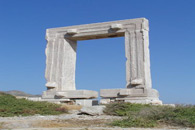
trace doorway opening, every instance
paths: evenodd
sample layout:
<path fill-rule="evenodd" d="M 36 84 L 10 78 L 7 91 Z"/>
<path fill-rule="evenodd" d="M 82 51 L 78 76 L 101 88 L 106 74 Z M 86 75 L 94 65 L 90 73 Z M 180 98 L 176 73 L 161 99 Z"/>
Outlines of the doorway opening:
<path fill-rule="evenodd" d="M 119 37 L 115 38 L 111 38 L 101 39 L 90 40 L 78 41 L 77 47 L 76 76 L 76 88 L 78 89 L 82 89 L 98 91 L 101 89 L 120 88 L 124 88 L 126 85 L 125 62 L 126 64 L 124 37 Z"/>

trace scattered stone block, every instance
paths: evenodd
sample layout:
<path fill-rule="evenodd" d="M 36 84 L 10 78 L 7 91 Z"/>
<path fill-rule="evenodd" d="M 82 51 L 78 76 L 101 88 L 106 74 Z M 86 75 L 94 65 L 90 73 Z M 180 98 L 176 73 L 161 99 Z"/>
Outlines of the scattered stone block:
<path fill-rule="evenodd" d="M 103 111 L 105 107 L 106 106 L 94 106 L 90 107 L 84 107 L 81 109 L 79 114 L 85 114 L 94 116 L 99 115 L 105 114 L 103 112 Z"/>

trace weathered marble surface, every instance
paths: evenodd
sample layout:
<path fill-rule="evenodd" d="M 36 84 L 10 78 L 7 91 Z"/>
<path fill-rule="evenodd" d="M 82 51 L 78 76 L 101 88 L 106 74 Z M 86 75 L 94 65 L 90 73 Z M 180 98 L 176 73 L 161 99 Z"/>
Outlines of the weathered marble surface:
<path fill-rule="evenodd" d="M 97 98 L 98 96 L 98 92 L 89 90 L 69 90 L 65 91 L 44 91 L 42 97 L 44 98 L 53 99 L 51 98 L 62 99 L 90 99 Z"/>
<path fill-rule="evenodd" d="M 50 39 L 50 38 L 46 40 L 48 41 L 46 51 L 46 69 L 45 76 L 47 81 L 46 86 L 47 87 L 51 89 L 55 89 L 56 91 L 71 90 L 76 90 L 75 85 L 75 77 L 76 57 L 76 49 L 77 45 L 76 41 L 74 41 L 62 38 L 58 38 Z"/>
<path fill-rule="evenodd" d="M 132 97 L 139 97 L 135 99 L 138 101 L 140 96 L 143 98 L 139 100 L 148 100 L 149 97 L 152 103 L 152 99 L 158 100 L 158 92 L 152 88 L 150 69 L 150 61 L 148 33 L 149 29 L 148 20 L 144 18 L 140 18 L 136 19 L 133 19 L 116 21 L 100 23 L 81 25 L 48 29 L 46 33 L 47 44 L 46 53 L 46 70 L 45 77 L 47 82 L 46 85 L 49 91 L 44 92 L 48 97 L 52 98 L 59 97 L 63 98 L 67 96 L 67 93 L 63 91 L 77 91 L 75 85 L 75 77 L 76 59 L 76 55 L 77 41 L 82 40 L 97 39 L 101 38 L 120 37 L 125 36 L 125 55 L 127 59 L 126 62 L 126 89 L 101 90 L 100 95 L 103 98 L 107 98 L 104 100 L 112 99 L 119 100 L 130 101 Z M 81 95 L 81 99 L 86 96 Z M 95 91 L 92 95 L 96 96 Z M 74 96 L 79 97 L 76 95 L 72 95 Z M 43 94 L 43 99 L 45 95 Z"/>

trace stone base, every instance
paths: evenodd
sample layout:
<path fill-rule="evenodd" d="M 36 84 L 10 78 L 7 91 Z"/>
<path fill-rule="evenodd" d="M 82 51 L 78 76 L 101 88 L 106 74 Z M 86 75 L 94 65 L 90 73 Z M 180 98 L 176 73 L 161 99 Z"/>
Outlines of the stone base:
<path fill-rule="evenodd" d="M 29 97 L 26 99 L 33 101 L 42 101 L 40 102 L 45 101 L 53 103 L 59 104 L 63 103 L 71 105 L 79 105 L 83 106 L 88 107 L 99 105 L 98 102 L 98 100 L 86 99 L 75 99 L 77 100 L 71 99 L 73 100 L 67 99 L 44 99 L 40 97 Z"/>
<path fill-rule="evenodd" d="M 89 90 L 74 90 L 60 91 L 50 90 L 46 90 L 48 91 L 44 91 L 42 97 L 44 99 L 93 99 L 98 97 L 98 92 Z"/>
<path fill-rule="evenodd" d="M 122 101 L 127 102 L 133 103 L 146 104 L 152 104 L 156 105 L 154 104 L 158 105 L 162 105 L 162 101 L 157 98 L 142 97 L 140 98 L 126 98 L 120 99 L 120 98 L 115 100 L 119 101 L 122 100 Z"/>
<path fill-rule="evenodd" d="M 75 100 L 75 104 L 78 105 L 79 105 L 87 107 L 94 106 L 98 105 L 98 100 L 84 99 L 80 99 L 82 100 Z"/>
<path fill-rule="evenodd" d="M 161 105 L 162 103 L 163 102 L 159 100 L 159 94 L 157 90 L 149 88 L 129 88 L 125 89 L 104 89 L 100 90 L 100 96 L 103 98 L 100 100 L 100 104 L 108 104 L 112 102 L 129 102 L 134 103 L 151 104 L 157 104 Z"/>
<path fill-rule="evenodd" d="M 65 103 L 71 105 L 75 104 L 73 105 L 89 106 L 93 106 L 98 104 L 98 101 L 96 100 L 91 100 L 98 97 L 98 92 L 89 90 L 74 90 L 60 91 L 56 91 L 52 89 L 43 92 L 42 97 L 29 97 L 28 100 L 37 101 L 45 101 L 55 103 Z"/>
<path fill-rule="evenodd" d="M 45 101 L 47 101 L 48 102 L 60 104 L 60 103 L 64 103 L 73 102 L 69 99 L 44 99 L 40 97 L 29 97 L 26 99 L 33 101 L 42 101 L 40 102 Z"/>

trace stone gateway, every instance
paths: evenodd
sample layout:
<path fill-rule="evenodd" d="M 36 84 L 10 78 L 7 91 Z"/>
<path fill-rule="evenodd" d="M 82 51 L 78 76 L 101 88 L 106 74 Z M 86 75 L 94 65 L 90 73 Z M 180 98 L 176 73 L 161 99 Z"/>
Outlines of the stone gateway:
<path fill-rule="evenodd" d="M 149 39 L 148 34 L 149 29 L 148 20 L 144 18 L 139 18 L 137 19 L 133 19 L 116 21 L 83 25 L 64 27 L 47 29 L 46 34 L 47 45 L 45 53 L 46 53 L 46 66 L 45 77 L 47 82 L 46 84 L 47 90 L 43 92 L 42 99 L 50 101 L 63 101 L 63 102 L 83 100 L 87 102 L 86 99 L 90 99 L 97 98 L 99 94 L 95 91 L 87 90 L 76 90 L 75 81 L 76 56 L 77 50 L 77 41 L 81 40 L 98 39 L 102 38 L 121 37 L 125 36 L 125 45 L 126 67 L 126 86 L 120 86 L 123 88 L 115 89 L 101 89 L 100 92 L 101 99 L 100 104 L 106 104 L 112 102 L 117 102 L 121 101 L 123 102 L 142 103 L 163 104 L 159 99 L 158 91 L 152 88 L 150 68 Z"/>

